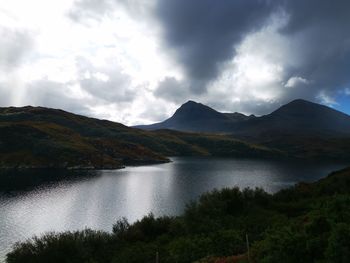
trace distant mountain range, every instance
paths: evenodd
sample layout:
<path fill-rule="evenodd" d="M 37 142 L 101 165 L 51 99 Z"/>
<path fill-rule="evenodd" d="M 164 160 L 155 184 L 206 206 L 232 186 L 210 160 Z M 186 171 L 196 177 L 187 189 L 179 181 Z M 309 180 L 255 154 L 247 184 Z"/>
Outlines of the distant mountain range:
<path fill-rule="evenodd" d="M 191 132 L 203 132 L 232 134 L 241 137 L 261 137 L 284 133 L 304 135 L 350 135 L 350 116 L 323 105 L 313 103 L 305 100 L 297 99 L 281 107 L 269 114 L 259 117 L 253 115 L 247 116 L 240 113 L 221 113 L 205 105 L 193 101 L 189 101 L 184 104 L 168 119 L 162 122 L 149 125 L 140 125 L 135 127 L 147 130 L 168 129 Z"/>
<path fill-rule="evenodd" d="M 350 116 L 321 105 L 301 100 L 296 100 L 279 108 L 270 114 L 260 117 L 244 115 L 240 113 L 221 113 L 202 104 L 190 101 L 181 106 L 172 117 L 160 123 L 134 128 L 110 121 L 90 118 L 60 110 L 41 107 L 16 107 L 0 108 L 0 168 L 58 168 L 81 169 L 112 169 L 130 165 L 167 162 L 169 156 L 211 156 L 269 158 L 293 158 L 350 161 Z"/>

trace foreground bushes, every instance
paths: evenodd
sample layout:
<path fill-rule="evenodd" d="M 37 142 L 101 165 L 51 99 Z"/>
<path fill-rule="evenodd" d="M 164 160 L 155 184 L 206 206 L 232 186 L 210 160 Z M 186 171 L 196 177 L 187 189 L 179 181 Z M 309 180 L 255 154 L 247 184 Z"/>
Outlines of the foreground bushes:
<path fill-rule="evenodd" d="M 107 233 L 86 229 L 86 230 L 75 232 L 67 232 L 58 234 L 56 233 L 49 233 L 42 236 L 41 238 L 35 237 L 24 243 L 15 245 L 14 250 L 7 257 L 7 262 L 47 263 L 48 262 L 108 262 L 112 255 L 112 236 Z"/>
<path fill-rule="evenodd" d="M 182 216 L 155 218 L 152 214 L 130 225 L 125 218 L 120 220 L 113 226 L 113 233 L 88 230 L 78 232 L 52 233 L 16 245 L 7 258 L 8 263 L 27 262 L 102 262 L 129 262 L 155 262 L 157 254 L 160 262 L 174 263 L 189 262 L 246 262 L 246 233 L 249 237 L 251 262 L 349 262 L 350 254 L 350 195 L 350 170 L 344 170 L 314 184 L 301 184 L 273 195 L 268 194 L 260 189 L 253 190 L 225 189 L 204 194 L 197 203 L 190 203 Z"/>

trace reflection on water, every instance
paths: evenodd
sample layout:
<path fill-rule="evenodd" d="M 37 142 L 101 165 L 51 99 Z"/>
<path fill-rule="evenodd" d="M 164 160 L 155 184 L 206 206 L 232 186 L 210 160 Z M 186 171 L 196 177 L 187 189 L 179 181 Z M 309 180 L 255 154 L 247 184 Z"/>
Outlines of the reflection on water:
<path fill-rule="evenodd" d="M 299 181 L 313 181 L 326 175 L 331 171 L 344 167 L 340 164 L 292 163 L 276 161 L 241 159 L 205 158 L 173 158 L 173 163 L 128 168 L 121 170 L 95 171 L 57 171 L 7 172 L 0 175 L 0 261 L 14 242 L 49 231 L 77 230 L 86 227 L 110 231 L 113 223 L 119 218 L 126 217 L 129 221 L 134 221 L 151 212 L 157 216 L 167 214 L 175 215 L 182 212 L 186 203 L 196 198 L 202 193 L 217 188 L 238 186 L 242 188 L 249 187 L 262 187 L 269 192 L 274 192 L 280 189 L 294 184 Z"/>

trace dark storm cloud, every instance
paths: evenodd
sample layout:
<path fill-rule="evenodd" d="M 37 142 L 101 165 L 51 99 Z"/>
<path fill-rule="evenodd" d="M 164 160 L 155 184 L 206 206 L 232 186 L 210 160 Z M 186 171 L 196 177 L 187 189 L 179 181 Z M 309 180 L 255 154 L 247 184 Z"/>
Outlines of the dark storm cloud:
<path fill-rule="evenodd" d="M 191 1 L 185 0 L 160 0 L 158 4 L 156 12 L 164 27 L 165 41 L 169 47 L 175 49 L 177 58 L 191 78 L 209 80 L 215 78 L 218 73 L 220 64 L 231 58 L 234 54 L 234 50 L 233 46 L 238 43 L 249 33 L 259 29 L 265 24 L 276 7 L 266 0 L 253 0 L 249 1 L 243 0 L 238 0 L 234 1 L 230 0 L 215 1 L 209 0 L 195 0 Z"/>
<path fill-rule="evenodd" d="M 304 29 L 311 26 L 322 27 L 328 28 L 331 27 L 332 31 L 336 31 L 341 30 L 349 26 L 350 16 L 349 17 L 350 7 L 350 2 L 347 0 L 338 0 L 334 1 L 328 0 L 284 0 L 283 3 L 283 7 L 288 14 L 291 18 L 286 27 L 282 30 L 287 33 L 293 33 Z"/>
<path fill-rule="evenodd" d="M 296 55 L 300 56 L 300 63 L 297 68 L 290 69 L 289 75 L 302 76 L 312 82 L 307 89 L 304 89 L 305 96 L 313 97 L 320 90 L 332 95 L 350 84 L 350 3 L 349 1 L 341 0 L 337 1 L 317 0 L 302 1 L 303 0 L 285 1 L 285 11 L 290 16 L 289 21 L 285 27 L 280 32 L 286 35 L 295 43 L 295 47 L 299 48 Z"/>
<path fill-rule="evenodd" d="M 254 0 L 250 1 L 242 0 L 213 1 L 209 0 L 180 0 L 176 1 L 168 0 L 159 0 L 157 6 L 156 13 L 163 26 L 165 45 L 174 51 L 175 58 L 179 61 L 187 74 L 188 82 L 193 94 L 204 93 L 213 80 L 221 73 L 223 62 L 232 60 L 236 54 L 234 47 L 240 44 L 249 35 L 262 29 L 273 20 L 269 19 L 274 15 L 279 15 L 287 19 L 287 23 L 280 26 L 280 30 L 275 33 L 287 38 L 290 49 L 282 64 L 284 73 L 282 83 L 286 83 L 292 78 L 304 78 L 307 82 L 299 82 L 291 88 L 287 88 L 281 84 L 282 94 L 276 103 L 285 102 L 298 97 L 315 100 L 321 92 L 331 96 L 350 85 L 350 1 L 344 0 L 335 1 L 323 0 L 294 0 L 274 1 Z M 205 81 L 202 86 L 194 85 L 199 80 Z M 298 62 L 292 65 L 288 62 L 292 59 Z M 273 50 L 275 46 L 270 46 L 266 47 Z M 246 107 L 251 109 L 251 104 Z"/>

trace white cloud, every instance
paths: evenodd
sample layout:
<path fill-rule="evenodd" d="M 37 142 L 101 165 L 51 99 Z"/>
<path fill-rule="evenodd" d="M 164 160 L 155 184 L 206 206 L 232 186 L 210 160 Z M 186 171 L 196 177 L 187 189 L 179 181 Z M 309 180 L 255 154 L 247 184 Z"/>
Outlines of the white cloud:
<path fill-rule="evenodd" d="M 310 83 L 308 80 L 298 76 L 294 77 L 289 78 L 287 82 L 284 86 L 288 88 L 291 88 L 296 87 L 300 85 L 306 85 Z"/>
<path fill-rule="evenodd" d="M 259 31 L 249 34 L 236 48 L 236 55 L 231 61 L 223 65 L 221 71 L 221 75 L 209 85 L 208 92 L 203 96 L 203 100 L 220 110 L 225 111 L 240 111 L 249 114 L 259 112 L 262 114 L 270 111 L 273 106 L 281 97 L 283 92 L 281 83 L 283 82 L 285 71 L 285 58 L 288 53 L 288 40 L 283 36 L 279 34 L 279 29 L 285 22 L 285 17 L 281 16 L 272 18 L 271 23 Z M 274 47 L 273 51 L 270 46 Z"/>
<path fill-rule="evenodd" d="M 336 105 L 338 105 L 338 104 L 334 97 L 333 96 L 328 94 L 324 91 L 320 91 L 319 95 L 317 97 L 318 100 L 322 103 L 332 107 Z"/>
<path fill-rule="evenodd" d="M 79 1 L 65 0 L 56 2 L 43 0 L 24 1 L 15 0 L 0 4 L 0 68 L 14 69 L 11 73 L 1 76 L 0 94 L 6 94 L 0 102 L 2 106 L 20 106 L 30 104 L 61 108 L 98 117 L 104 117 L 127 124 L 142 123 L 140 115 L 144 115 L 144 121 L 149 122 L 154 121 L 153 117 L 158 116 L 153 108 L 153 102 L 157 100 L 152 92 L 164 77 L 181 75 L 179 68 L 162 49 L 159 37 L 159 28 L 150 17 L 152 1 L 122 1 L 106 0 L 102 1 L 86 0 Z M 173 107 L 164 102 L 158 102 L 167 108 L 162 113 Z M 142 21 L 135 14 L 143 15 Z M 150 111 L 148 115 L 143 112 Z"/>

